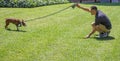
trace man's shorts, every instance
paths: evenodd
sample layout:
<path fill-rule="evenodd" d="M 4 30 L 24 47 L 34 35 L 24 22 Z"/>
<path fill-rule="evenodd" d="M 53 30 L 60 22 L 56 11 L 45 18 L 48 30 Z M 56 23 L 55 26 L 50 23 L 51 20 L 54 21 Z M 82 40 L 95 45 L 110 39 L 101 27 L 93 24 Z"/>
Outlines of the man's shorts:
<path fill-rule="evenodd" d="M 109 30 L 113 27 L 102 25 L 104 24 L 99 24 L 105 27 L 105 28 Z M 95 25 L 95 22 L 93 22 L 91 23 Z"/>

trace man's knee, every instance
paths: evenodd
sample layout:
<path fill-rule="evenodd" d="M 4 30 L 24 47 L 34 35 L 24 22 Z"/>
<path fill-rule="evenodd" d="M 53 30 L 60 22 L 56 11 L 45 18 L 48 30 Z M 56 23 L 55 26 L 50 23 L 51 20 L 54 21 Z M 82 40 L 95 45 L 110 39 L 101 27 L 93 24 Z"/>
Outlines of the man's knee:
<path fill-rule="evenodd" d="M 105 27 L 106 26 L 99 24 L 101 25 L 96 25 L 95 28 L 97 31 L 106 32 L 110 31 Z"/>
<path fill-rule="evenodd" d="M 95 25 L 94 21 L 93 23 L 92 21 L 91 26 L 94 27 Z"/>

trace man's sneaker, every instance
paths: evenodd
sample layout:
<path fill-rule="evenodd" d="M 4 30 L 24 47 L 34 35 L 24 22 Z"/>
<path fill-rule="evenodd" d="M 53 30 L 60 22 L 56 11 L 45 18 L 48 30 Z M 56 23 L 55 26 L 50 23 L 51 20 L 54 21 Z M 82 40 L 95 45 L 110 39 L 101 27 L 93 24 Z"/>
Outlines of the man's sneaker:
<path fill-rule="evenodd" d="M 107 32 L 103 32 L 99 34 L 99 38 L 104 38 L 108 36 L 108 33 Z"/>

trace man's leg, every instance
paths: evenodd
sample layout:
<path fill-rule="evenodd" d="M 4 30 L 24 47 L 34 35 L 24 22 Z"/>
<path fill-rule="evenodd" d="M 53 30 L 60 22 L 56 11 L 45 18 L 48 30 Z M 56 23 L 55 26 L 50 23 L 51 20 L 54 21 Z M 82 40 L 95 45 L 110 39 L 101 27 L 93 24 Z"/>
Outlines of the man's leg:
<path fill-rule="evenodd" d="M 100 24 L 101 25 L 97 25 L 96 28 L 99 33 L 100 33 L 99 36 L 100 38 L 105 37 L 107 37 L 109 35 L 110 31 L 110 30 L 107 29 L 104 25 Z"/>
<path fill-rule="evenodd" d="M 88 38 L 97 31 L 101 34 L 101 33 L 106 32 L 110 32 L 110 30 L 109 30 L 103 25 L 102 24 L 98 25 L 95 26 L 95 25 L 94 21 L 91 25 L 92 27 L 92 31 L 85 37 Z"/>
<path fill-rule="evenodd" d="M 97 28 L 99 28 L 99 31 L 105 32 L 109 32 L 110 30 L 107 29 L 104 25 L 100 24 L 100 26 L 99 24 Z"/>

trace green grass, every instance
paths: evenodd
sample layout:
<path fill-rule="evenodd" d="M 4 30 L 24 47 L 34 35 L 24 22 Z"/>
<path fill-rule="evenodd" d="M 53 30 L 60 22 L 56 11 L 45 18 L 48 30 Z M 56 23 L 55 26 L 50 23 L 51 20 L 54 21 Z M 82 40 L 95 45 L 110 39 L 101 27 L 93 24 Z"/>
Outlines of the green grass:
<path fill-rule="evenodd" d="M 42 7 L 32 8 L 0 8 L 0 61 L 119 61 L 120 57 L 120 23 L 119 25 L 120 18 L 119 20 L 120 14 L 120 7 L 119 5 L 113 6 L 112 7 L 112 3 L 110 6 L 104 5 L 97 5 L 100 10 L 101 10 L 110 18 L 113 25 L 110 36 L 111 36 L 115 39 L 107 39 L 109 40 L 103 39 L 99 39 L 95 38 L 95 35 L 91 36 L 91 38 L 87 39 L 82 38 L 84 37 L 89 33 L 91 29 L 91 25 L 90 25 L 94 20 L 94 16 L 91 16 L 91 14 L 80 9 L 76 8 L 74 9 L 70 8 L 57 14 L 47 17 L 48 18 L 38 19 L 33 21 L 25 22 L 27 23 L 27 27 L 21 27 L 20 29 L 27 32 L 23 32 L 9 31 L 4 29 L 5 22 L 5 18 L 17 18 L 27 20 L 44 16 L 60 10 L 72 4 L 62 4 L 60 5 L 54 5 Z M 95 4 L 81 4 L 81 6 L 89 7 Z M 12 30 L 16 30 L 16 28 L 13 24 L 9 24 L 11 25 L 9 26 Z"/>

